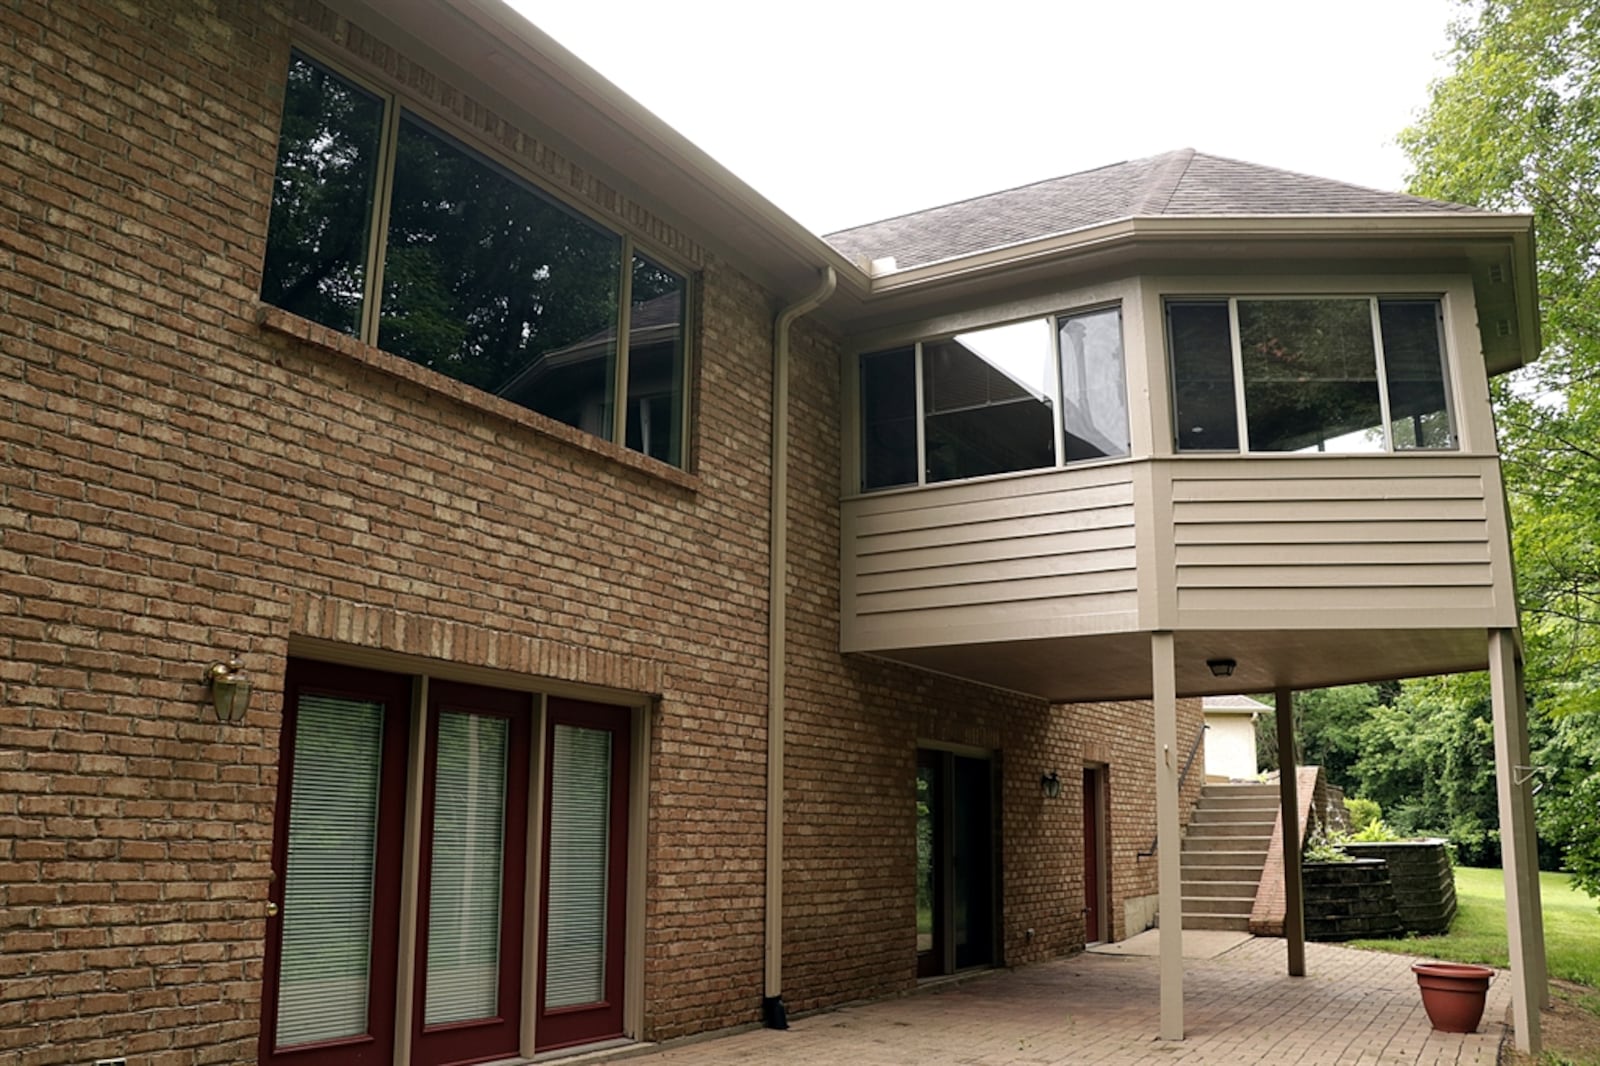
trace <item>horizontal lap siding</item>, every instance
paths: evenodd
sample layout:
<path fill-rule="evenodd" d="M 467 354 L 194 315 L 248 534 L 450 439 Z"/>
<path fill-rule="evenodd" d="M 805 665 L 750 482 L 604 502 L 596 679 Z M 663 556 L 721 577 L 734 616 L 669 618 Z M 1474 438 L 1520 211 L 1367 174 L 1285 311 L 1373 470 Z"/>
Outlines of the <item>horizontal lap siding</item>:
<path fill-rule="evenodd" d="M 1135 614 L 1136 571 L 1133 490 L 1125 465 L 1098 472 L 1058 471 L 1033 477 L 925 489 L 918 492 L 846 502 L 845 650 L 873 650 L 933 643 L 960 632 L 963 640 L 1013 638 L 1020 623 L 1030 635 L 1043 636 L 1126 628 Z"/>
<path fill-rule="evenodd" d="M 1481 470 L 1454 460 L 1411 464 L 1397 473 L 1393 456 L 1319 469 L 1317 463 L 1265 463 L 1253 469 L 1220 470 L 1220 462 L 1195 470 L 1176 465 L 1172 472 L 1172 524 L 1179 624 L 1199 625 L 1208 620 L 1196 615 L 1252 615 L 1258 627 L 1264 615 L 1302 628 L 1346 624 L 1356 617 L 1381 626 L 1383 612 L 1492 612 L 1496 603 L 1495 575 L 1491 560 L 1490 502 Z M 1457 615 L 1452 624 L 1471 624 Z"/>

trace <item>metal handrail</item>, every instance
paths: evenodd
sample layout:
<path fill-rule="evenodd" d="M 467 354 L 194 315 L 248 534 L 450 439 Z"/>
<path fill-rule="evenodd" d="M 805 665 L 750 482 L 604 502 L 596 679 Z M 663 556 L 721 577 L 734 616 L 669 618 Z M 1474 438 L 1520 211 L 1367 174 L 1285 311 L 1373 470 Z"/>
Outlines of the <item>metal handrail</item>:
<path fill-rule="evenodd" d="M 1203 723 L 1192 744 L 1183 767 L 1178 784 L 1178 791 L 1180 795 L 1204 735 L 1209 728 L 1209 724 Z M 1159 840 L 1159 833 L 1153 838 L 1149 850 L 1142 850 L 1137 853 L 1138 858 L 1153 856 L 1157 851 Z"/>

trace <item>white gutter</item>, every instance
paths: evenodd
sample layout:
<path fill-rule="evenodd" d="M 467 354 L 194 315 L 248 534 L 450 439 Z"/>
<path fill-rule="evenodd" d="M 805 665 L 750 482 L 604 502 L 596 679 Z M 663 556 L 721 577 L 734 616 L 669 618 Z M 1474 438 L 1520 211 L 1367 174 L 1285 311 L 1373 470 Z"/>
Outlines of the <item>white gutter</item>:
<path fill-rule="evenodd" d="M 770 1028 L 787 1029 L 786 1010 L 782 1001 L 782 954 L 784 747 L 786 664 L 787 540 L 787 461 L 789 390 L 789 330 L 797 319 L 818 307 L 832 295 L 838 281 L 833 267 L 823 267 L 819 286 L 810 294 L 781 311 L 775 320 L 773 342 L 773 395 L 771 425 L 771 478 L 769 532 L 768 742 L 766 844 L 764 1022 Z"/>

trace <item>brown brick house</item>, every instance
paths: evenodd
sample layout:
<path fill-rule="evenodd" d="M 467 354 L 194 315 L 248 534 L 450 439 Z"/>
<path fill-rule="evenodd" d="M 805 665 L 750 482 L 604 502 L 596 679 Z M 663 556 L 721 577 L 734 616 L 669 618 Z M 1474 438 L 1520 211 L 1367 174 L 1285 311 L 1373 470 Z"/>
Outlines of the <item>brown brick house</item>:
<path fill-rule="evenodd" d="M 1181 151 L 817 239 L 531 27 L 489 0 L 329 6 L 307 2 L 209 7 L 20 4 L 1 21 L 0 428 L 0 726 L 0 1063 L 460 1063 L 691 1034 L 890 993 L 959 969 L 1040 961 L 1145 928 L 1158 895 L 1157 805 L 1176 839 L 1181 756 L 1199 739 L 1201 694 L 1483 667 L 1516 626 L 1485 379 L 1536 351 L 1526 220 L 1360 190 Z M 1318 330 L 1338 364 L 1276 376 Z M 251 686 L 233 722 L 213 708 L 241 672 Z"/>

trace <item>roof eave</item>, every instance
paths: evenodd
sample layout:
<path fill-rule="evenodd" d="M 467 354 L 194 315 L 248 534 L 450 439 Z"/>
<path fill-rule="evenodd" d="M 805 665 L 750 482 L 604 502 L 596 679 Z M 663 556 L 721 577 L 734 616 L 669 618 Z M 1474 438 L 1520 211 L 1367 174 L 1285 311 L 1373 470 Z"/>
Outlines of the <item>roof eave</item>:
<path fill-rule="evenodd" d="M 862 299 L 870 286 L 867 272 L 823 241 L 515 10 L 497 0 L 327 0 L 367 25 L 390 25 L 412 39 L 407 46 L 437 56 L 484 88 L 561 152 L 601 174 L 634 201 L 689 234 L 784 299 L 813 290 L 819 270 L 832 266 L 842 289 Z"/>
<path fill-rule="evenodd" d="M 1075 260 L 1117 252 L 1136 257 L 1143 249 L 1229 242 L 1256 248 L 1310 241 L 1325 241 L 1374 248 L 1392 247 L 1398 255 L 1423 247 L 1451 246 L 1469 259 L 1480 257 L 1482 248 L 1505 248 L 1515 295 L 1515 351 L 1485 349 L 1490 372 L 1501 373 L 1534 360 L 1540 349 L 1532 215 L 1493 212 L 1442 212 L 1426 214 L 1230 215 L 1131 217 L 874 276 L 870 284 L 870 298 L 875 300 L 968 284 L 1009 273 L 1068 265 Z"/>

